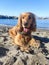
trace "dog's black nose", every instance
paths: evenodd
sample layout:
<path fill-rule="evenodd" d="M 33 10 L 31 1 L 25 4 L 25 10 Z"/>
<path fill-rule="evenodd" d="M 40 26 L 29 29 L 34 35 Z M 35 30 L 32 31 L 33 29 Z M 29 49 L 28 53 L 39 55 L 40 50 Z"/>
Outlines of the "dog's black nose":
<path fill-rule="evenodd" d="M 28 24 L 28 22 L 24 23 L 25 26 L 29 25 Z"/>

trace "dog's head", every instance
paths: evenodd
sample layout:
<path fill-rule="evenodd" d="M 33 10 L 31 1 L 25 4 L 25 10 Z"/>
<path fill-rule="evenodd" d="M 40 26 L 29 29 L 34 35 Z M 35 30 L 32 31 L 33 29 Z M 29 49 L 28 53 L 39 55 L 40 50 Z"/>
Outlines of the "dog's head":
<path fill-rule="evenodd" d="M 20 31 L 23 31 L 27 33 L 27 32 L 36 31 L 36 24 L 35 15 L 33 13 L 27 12 L 26 13 L 22 13 L 19 17 L 18 20 L 18 24 L 20 28 Z"/>

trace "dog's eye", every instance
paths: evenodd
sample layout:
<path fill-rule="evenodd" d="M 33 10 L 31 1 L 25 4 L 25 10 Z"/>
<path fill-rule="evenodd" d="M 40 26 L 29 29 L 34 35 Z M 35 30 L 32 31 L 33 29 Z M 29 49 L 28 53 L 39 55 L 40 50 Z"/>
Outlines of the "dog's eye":
<path fill-rule="evenodd" d="M 23 19 L 25 18 L 23 17 L 22 17 Z"/>
<path fill-rule="evenodd" d="M 29 19 L 31 19 L 31 16 L 29 16 Z"/>

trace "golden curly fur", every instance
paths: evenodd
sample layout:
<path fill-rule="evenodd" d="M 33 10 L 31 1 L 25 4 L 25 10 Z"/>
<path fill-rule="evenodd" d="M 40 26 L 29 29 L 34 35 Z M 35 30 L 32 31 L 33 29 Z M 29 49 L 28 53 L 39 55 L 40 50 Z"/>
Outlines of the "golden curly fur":
<path fill-rule="evenodd" d="M 10 37 L 13 39 L 14 43 L 15 44 L 19 46 L 21 50 L 25 51 L 28 50 L 29 50 L 29 46 L 37 47 L 38 48 L 39 47 L 39 43 L 37 43 L 37 41 L 33 38 L 31 38 L 31 32 L 37 31 L 36 30 L 36 22 L 35 15 L 34 14 L 29 12 L 24 12 L 26 13 L 22 13 L 19 17 L 18 20 L 18 24 L 11 29 L 9 31 Z"/>

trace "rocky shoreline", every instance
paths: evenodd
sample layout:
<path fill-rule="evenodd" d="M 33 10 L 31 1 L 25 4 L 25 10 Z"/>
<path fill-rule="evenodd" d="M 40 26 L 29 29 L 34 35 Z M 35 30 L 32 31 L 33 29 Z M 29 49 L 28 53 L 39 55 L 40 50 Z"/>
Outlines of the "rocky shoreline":
<path fill-rule="evenodd" d="M 32 35 L 35 39 L 40 40 L 41 46 L 39 49 L 33 48 L 31 48 L 31 51 L 27 53 L 28 52 L 23 52 L 17 47 L 19 46 L 15 46 L 13 45 L 8 33 L 9 28 L 12 28 L 8 26 L 0 26 L 0 65 L 49 65 L 49 30 L 36 29 L 38 30 L 36 32 L 32 32 Z"/>

